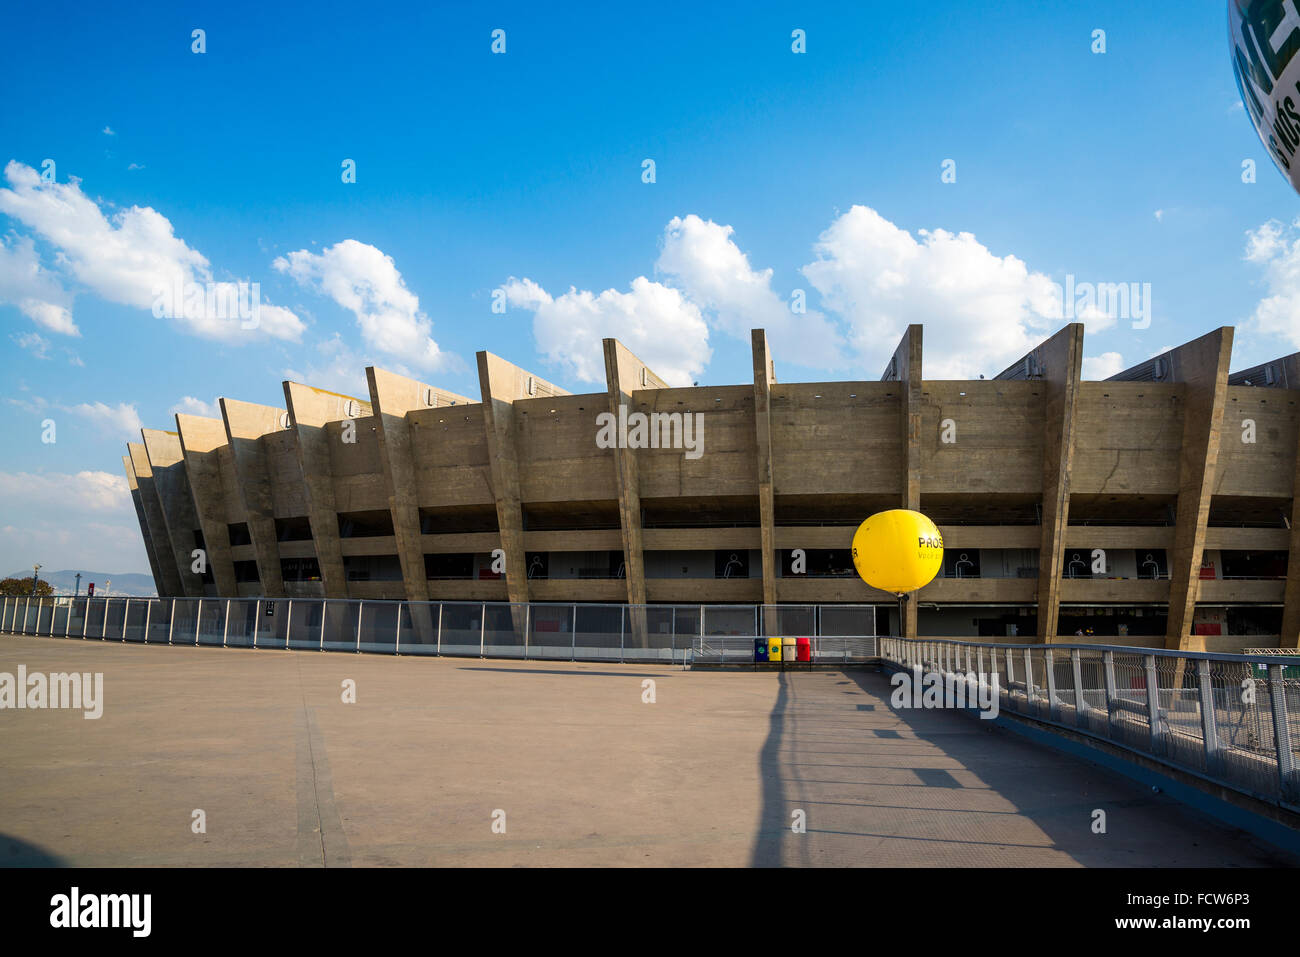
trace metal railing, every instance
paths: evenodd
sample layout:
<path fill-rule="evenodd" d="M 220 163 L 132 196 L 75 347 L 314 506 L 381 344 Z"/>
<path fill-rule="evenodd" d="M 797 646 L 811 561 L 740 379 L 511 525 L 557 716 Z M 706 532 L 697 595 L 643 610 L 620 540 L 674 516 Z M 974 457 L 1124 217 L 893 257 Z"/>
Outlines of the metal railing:
<path fill-rule="evenodd" d="M 1114 646 L 1056 644 L 1010 645 L 935 639 L 881 637 L 881 657 L 887 668 L 920 669 L 966 685 L 973 679 L 984 687 L 997 677 L 999 709 L 1101 739 L 1268 802 L 1300 810 L 1300 652 L 1284 655 L 1212 654 Z"/>
<path fill-rule="evenodd" d="M 876 617 L 873 605 L 647 605 L 556 603 L 434 602 L 304 598 L 142 598 L 69 596 L 5 597 L 0 602 L 0 633 L 181 645 L 538 659 L 683 663 L 699 639 L 743 638 L 752 643 L 753 635 L 862 636 L 876 633 Z"/>
<path fill-rule="evenodd" d="M 688 662 L 692 664 L 747 664 L 756 662 L 755 642 L 766 642 L 770 638 L 787 636 L 702 636 L 692 643 Z M 811 663 L 860 663 L 878 659 L 877 636 L 809 636 Z M 807 663 L 785 657 L 790 646 L 785 644 L 779 663 L 795 665 Z"/>

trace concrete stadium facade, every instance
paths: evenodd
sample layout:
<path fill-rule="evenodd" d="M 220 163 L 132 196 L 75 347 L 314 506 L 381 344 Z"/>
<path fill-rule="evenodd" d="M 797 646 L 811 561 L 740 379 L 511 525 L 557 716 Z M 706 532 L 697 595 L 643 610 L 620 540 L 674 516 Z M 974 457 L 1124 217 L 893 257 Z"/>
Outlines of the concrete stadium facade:
<path fill-rule="evenodd" d="M 175 431 L 145 429 L 123 459 L 158 593 L 178 597 L 298 597 L 440 601 L 761 604 L 877 604 L 881 632 L 900 629 L 894 597 L 867 587 L 852 571 L 850 544 L 854 528 L 875 510 L 918 508 L 937 522 L 945 540 L 944 572 L 907 604 L 900 630 L 906 635 L 995 637 L 1012 641 L 1086 640 L 1210 650 L 1296 645 L 1300 632 L 1300 586 L 1286 571 L 1299 546 L 1300 355 L 1229 374 L 1233 329 L 1224 327 L 1101 382 L 1082 380 L 1083 325 L 1069 324 L 992 380 L 924 380 L 921 325 L 909 327 L 880 380 L 782 384 L 763 330 L 752 331 L 753 383 L 673 389 L 617 340 L 603 340 L 607 390 L 574 395 L 488 352 L 477 353 L 480 396 L 465 397 L 373 367 L 366 370 L 370 396 L 357 398 L 285 381 L 283 408 L 220 399 L 221 419 L 177 414 Z M 658 428 L 699 422 L 696 448 L 680 433 L 656 448 L 627 424 L 640 412 Z M 194 550 L 203 549 L 206 571 L 194 572 Z"/>

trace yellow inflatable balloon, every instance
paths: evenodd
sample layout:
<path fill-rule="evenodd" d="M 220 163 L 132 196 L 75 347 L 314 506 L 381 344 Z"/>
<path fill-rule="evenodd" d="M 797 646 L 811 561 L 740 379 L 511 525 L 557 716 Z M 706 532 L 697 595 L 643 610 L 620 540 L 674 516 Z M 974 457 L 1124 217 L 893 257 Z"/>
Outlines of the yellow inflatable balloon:
<path fill-rule="evenodd" d="M 931 520 L 919 512 L 903 509 L 894 509 L 875 514 L 862 523 L 854 534 L 852 545 L 852 558 L 858 574 L 872 587 L 895 594 L 901 594 L 917 590 L 930 582 L 941 568 L 943 559 L 943 541 L 937 528 Z"/>

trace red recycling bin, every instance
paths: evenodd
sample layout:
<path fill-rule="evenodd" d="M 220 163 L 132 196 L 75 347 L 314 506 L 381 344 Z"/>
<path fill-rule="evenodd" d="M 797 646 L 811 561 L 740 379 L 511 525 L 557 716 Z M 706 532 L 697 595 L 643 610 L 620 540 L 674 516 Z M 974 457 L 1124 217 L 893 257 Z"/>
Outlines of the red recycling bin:
<path fill-rule="evenodd" d="M 811 640 L 807 637 L 799 637 L 797 640 L 797 656 L 796 660 L 802 662 L 811 662 Z"/>

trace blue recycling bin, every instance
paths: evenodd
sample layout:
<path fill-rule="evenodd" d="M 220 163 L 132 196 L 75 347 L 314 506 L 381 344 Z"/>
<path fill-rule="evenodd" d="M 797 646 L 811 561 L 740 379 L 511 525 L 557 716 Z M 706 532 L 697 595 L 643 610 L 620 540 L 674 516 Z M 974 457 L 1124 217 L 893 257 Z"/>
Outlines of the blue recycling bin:
<path fill-rule="evenodd" d="M 754 658 L 755 662 L 769 662 L 767 638 L 759 638 L 754 640 Z"/>

